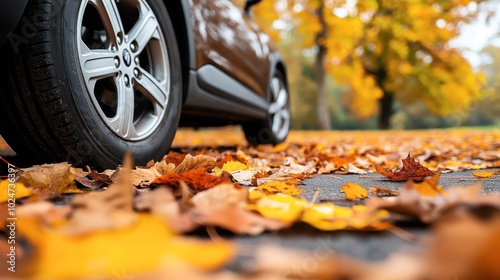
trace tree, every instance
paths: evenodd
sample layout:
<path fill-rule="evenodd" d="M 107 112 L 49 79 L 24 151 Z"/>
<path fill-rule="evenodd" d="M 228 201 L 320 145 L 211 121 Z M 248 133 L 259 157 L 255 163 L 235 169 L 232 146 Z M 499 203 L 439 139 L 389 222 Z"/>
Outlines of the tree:
<path fill-rule="evenodd" d="M 342 0 L 268 0 L 267 9 L 263 5 L 254 11 L 257 18 L 265 18 L 269 24 L 263 25 L 263 29 L 279 29 L 283 38 L 293 30 L 298 35 L 299 46 L 303 49 L 311 48 L 316 51 L 317 111 L 322 115 L 317 117 L 322 128 L 329 128 L 329 123 L 321 121 L 323 116 L 330 114 L 325 99 L 323 76 L 327 71 L 337 82 L 349 85 L 344 99 L 345 103 L 361 120 L 377 114 L 379 128 L 386 129 L 390 127 L 390 118 L 394 114 L 396 103 L 406 106 L 421 102 L 425 104 L 431 112 L 440 115 L 448 115 L 467 108 L 482 96 L 481 85 L 483 78 L 474 72 L 468 63 L 457 50 L 450 47 L 449 42 L 458 35 L 461 26 L 473 20 L 479 11 L 482 0 L 362 0 L 355 1 Z"/>

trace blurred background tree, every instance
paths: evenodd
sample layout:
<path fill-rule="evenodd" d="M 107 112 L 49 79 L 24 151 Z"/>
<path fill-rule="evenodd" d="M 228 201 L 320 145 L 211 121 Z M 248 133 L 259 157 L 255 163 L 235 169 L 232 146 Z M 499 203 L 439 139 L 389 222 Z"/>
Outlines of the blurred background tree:
<path fill-rule="evenodd" d="M 288 63 L 294 120 L 294 128 L 311 128 L 330 129 L 332 125 L 337 129 L 389 128 L 392 123 L 395 128 L 415 128 L 423 126 L 443 127 L 466 123 L 467 117 L 498 119 L 496 108 L 490 108 L 493 99 L 498 103 L 500 99 L 494 90 L 483 90 L 483 85 L 495 86 L 493 80 L 498 78 L 499 69 L 494 69 L 494 49 L 484 49 L 485 53 L 491 57 L 490 64 L 483 67 L 486 75 L 476 72 L 458 50 L 450 46 L 450 41 L 457 37 L 462 26 L 473 21 L 481 11 L 491 6 L 482 5 L 483 0 L 324 0 L 263 0 L 254 10 L 254 18 L 277 42 Z M 489 107 L 489 116 L 473 114 L 483 105 Z M 414 116 L 428 116 L 433 114 L 428 121 L 414 120 Z M 472 105 L 474 110 L 467 111 Z"/>

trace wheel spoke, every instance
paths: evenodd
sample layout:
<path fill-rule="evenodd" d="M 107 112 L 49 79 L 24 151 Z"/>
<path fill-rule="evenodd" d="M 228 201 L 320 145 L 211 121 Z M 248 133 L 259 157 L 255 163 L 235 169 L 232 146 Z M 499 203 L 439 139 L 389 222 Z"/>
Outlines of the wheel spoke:
<path fill-rule="evenodd" d="M 278 78 L 273 78 L 272 81 L 271 89 L 273 97 L 273 100 L 277 100 L 278 98 L 278 94 L 280 90 L 280 82 Z"/>
<path fill-rule="evenodd" d="M 274 103 L 273 102 L 269 108 L 269 112 L 270 114 L 274 114 L 281 110 L 285 108 L 288 100 L 288 94 L 286 90 L 287 89 L 281 88 L 278 92 L 276 101 Z"/>
<path fill-rule="evenodd" d="M 140 69 L 141 73 L 141 77 L 136 80 L 138 89 L 151 100 L 154 104 L 159 106 L 163 109 L 166 105 L 168 101 L 169 91 L 169 87 L 167 81 L 159 81 L 149 73 L 143 69 Z"/>
<path fill-rule="evenodd" d="M 115 43 L 116 38 L 120 33 L 123 37 L 123 30 L 124 30 L 123 26 L 115 0 L 89 0 L 89 2 L 93 3 L 96 8 L 97 9 L 111 41 Z"/>
<path fill-rule="evenodd" d="M 111 126 L 115 131 L 119 135 L 125 138 L 133 138 L 137 136 L 137 135 L 133 121 L 134 115 L 134 91 L 132 87 L 125 86 L 122 78 L 118 78 L 116 82 L 117 88 L 118 100 L 117 111 L 116 115 L 113 119 L 109 120 Z"/>
<path fill-rule="evenodd" d="M 93 92 L 93 86 L 97 80 L 115 75 L 119 71 L 115 65 L 114 60 L 116 54 L 108 50 L 90 50 L 81 39 L 80 42 L 80 47 L 82 51 L 80 58 L 81 67 L 86 83 L 90 86 L 89 90 Z"/>
<path fill-rule="evenodd" d="M 286 110 L 282 110 L 275 115 L 273 119 L 272 130 L 273 131 L 279 136 L 285 131 L 287 131 L 287 128 L 289 124 L 290 119 L 290 115 L 288 111 Z"/>
<path fill-rule="evenodd" d="M 158 28 L 158 24 L 157 20 L 152 12 L 148 12 L 140 18 L 129 33 L 128 38 L 129 42 L 135 42 L 137 46 L 137 50 L 134 52 L 141 53 L 148 43 L 152 38 L 159 37 Z"/>

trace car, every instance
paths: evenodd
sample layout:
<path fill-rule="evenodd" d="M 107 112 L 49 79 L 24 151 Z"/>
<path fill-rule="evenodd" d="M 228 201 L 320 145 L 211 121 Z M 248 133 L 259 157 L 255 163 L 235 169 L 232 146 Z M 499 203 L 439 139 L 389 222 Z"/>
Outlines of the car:
<path fill-rule="evenodd" d="M 209 0 L 3 0 L 0 6 L 1 81 L 0 94 L 0 133 L 17 154 L 20 161 L 34 163 L 66 161 L 78 166 L 89 166 L 97 169 L 114 168 L 120 163 L 125 152 L 130 151 L 137 165 L 143 165 L 152 159 L 159 160 L 168 152 L 179 126 L 201 127 L 240 124 L 248 142 L 252 145 L 281 143 L 286 139 L 290 126 L 290 101 L 285 63 L 269 38 L 251 18 L 251 7 L 260 1 Z"/>

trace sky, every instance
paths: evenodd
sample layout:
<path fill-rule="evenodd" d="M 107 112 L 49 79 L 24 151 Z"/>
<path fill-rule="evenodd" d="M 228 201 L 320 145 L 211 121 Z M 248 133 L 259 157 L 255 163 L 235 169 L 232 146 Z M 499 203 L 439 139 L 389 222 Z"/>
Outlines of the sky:
<path fill-rule="evenodd" d="M 473 67 L 477 68 L 481 62 L 485 58 L 480 56 L 479 53 L 483 47 L 491 43 L 500 46 L 500 0 L 493 0 L 495 12 L 495 17 L 487 24 L 485 14 L 480 15 L 478 19 L 474 23 L 463 26 L 462 31 L 459 37 L 452 42 L 451 45 L 461 49 L 464 55 L 469 61 Z"/>

